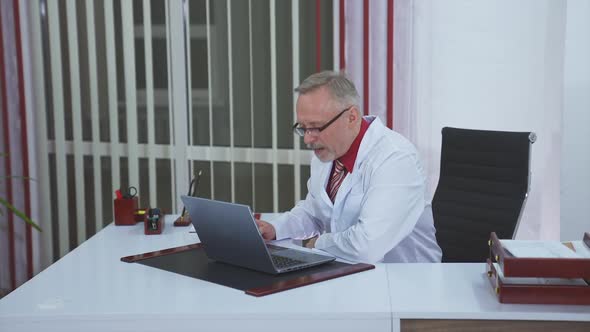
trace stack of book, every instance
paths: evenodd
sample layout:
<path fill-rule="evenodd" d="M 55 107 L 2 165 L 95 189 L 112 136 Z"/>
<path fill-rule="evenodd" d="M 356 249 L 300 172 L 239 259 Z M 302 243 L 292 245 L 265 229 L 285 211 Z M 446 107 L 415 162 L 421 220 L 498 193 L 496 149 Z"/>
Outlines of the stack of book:
<path fill-rule="evenodd" d="M 493 231 L 489 240 L 490 254 L 486 267 L 489 279 L 501 303 L 554 304 L 571 304 L 586 305 L 590 304 L 590 233 L 585 233 L 583 240 L 566 243 L 555 241 L 538 241 L 500 240 Z"/>

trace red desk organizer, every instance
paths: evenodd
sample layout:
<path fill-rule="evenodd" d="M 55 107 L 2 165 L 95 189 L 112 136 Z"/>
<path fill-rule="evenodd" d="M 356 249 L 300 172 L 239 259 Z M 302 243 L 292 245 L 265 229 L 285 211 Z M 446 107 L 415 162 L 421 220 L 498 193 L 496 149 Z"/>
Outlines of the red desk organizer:
<path fill-rule="evenodd" d="M 136 196 L 131 198 L 123 198 L 114 200 L 114 217 L 115 225 L 136 225 L 136 218 L 135 214 L 138 207 L 138 199 Z"/>
<path fill-rule="evenodd" d="M 504 249 L 500 240 L 493 231 L 490 238 L 490 257 L 487 261 L 487 274 L 500 303 L 540 304 L 557 304 L 590 305 L 590 258 L 522 258 L 514 257 L 509 251 Z M 586 285 L 562 285 L 519 283 L 505 283 L 499 274 L 506 278 L 559 278 L 584 279 Z M 583 241 L 590 247 L 590 234 L 586 233 Z M 495 267 L 494 262 L 499 263 Z"/>
<path fill-rule="evenodd" d="M 187 213 L 185 213 L 185 215 L 179 217 L 174 221 L 173 225 L 179 227 L 183 227 L 191 225 L 192 222 L 189 214 Z"/>

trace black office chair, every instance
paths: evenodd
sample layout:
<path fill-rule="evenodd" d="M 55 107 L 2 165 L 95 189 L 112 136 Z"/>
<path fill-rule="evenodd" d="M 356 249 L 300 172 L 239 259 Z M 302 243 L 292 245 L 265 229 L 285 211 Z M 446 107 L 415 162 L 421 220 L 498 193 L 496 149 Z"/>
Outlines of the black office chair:
<path fill-rule="evenodd" d="M 441 161 L 439 182 L 432 202 L 433 214 L 437 241 L 443 252 L 443 262 L 484 262 L 489 255 L 488 241 L 491 231 L 496 232 L 499 238 L 510 239 L 514 236 L 527 198 L 530 178 L 530 159 L 531 145 L 537 140 L 534 132 L 510 132 L 475 130 L 444 127 L 442 131 Z"/>

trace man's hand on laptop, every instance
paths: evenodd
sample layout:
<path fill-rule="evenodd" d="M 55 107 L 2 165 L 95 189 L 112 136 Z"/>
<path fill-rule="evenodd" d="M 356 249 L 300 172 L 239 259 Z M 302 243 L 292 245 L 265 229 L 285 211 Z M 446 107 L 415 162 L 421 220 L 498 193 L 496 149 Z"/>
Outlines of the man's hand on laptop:
<path fill-rule="evenodd" d="M 276 238 L 276 233 L 275 229 L 273 225 L 265 221 L 257 219 L 255 219 L 257 225 L 262 236 L 264 240 L 275 240 Z"/>
<path fill-rule="evenodd" d="M 311 249 L 315 248 L 315 242 L 317 241 L 318 237 L 319 236 L 314 236 L 316 237 L 313 237 L 303 241 L 304 248 L 305 247 Z"/>

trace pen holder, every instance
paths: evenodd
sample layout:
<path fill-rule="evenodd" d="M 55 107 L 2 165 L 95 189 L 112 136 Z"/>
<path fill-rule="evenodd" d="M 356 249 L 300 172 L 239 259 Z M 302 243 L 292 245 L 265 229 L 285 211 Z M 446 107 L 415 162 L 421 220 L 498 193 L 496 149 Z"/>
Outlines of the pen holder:
<path fill-rule="evenodd" d="M 136 225 L 136 218 L 135 214 L 138 207 L 138 197 L 133 197 L 131 198 L 123 198 L 114 200 L 114 217 L 115 225 Z"/>

